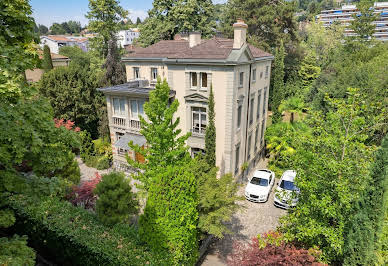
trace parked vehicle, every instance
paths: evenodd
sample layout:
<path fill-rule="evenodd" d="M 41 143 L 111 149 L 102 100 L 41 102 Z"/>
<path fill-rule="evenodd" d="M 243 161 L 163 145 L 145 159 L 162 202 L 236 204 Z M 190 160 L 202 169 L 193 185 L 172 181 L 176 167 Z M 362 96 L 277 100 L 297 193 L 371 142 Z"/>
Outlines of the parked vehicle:
<path fill-rule="evenodd" d="M 274 205 L 281 208 L 286 209 L 288 209 L 292 207 L 295 207 L 298 201 L 298 196 L 300 192 L 299 188 L 295 185 L 295 183 L 296 171 L 292 170 L 286 170 L 283 174 L 280 180 L 277 184 L 278 185 L 275 191 L 274 200 Z"/>
<path fill-rule="evenodd" d="M 265 202 L 267 201 L 272 188 L 274 184 L 275 177 L 275 173 L 269 170 L 264 169 L 260 169 L 255 171 L 252 178 L 249 181 L 245 189 L 245 195 L 246 199 L 247 199 L 254 202 Z"/>

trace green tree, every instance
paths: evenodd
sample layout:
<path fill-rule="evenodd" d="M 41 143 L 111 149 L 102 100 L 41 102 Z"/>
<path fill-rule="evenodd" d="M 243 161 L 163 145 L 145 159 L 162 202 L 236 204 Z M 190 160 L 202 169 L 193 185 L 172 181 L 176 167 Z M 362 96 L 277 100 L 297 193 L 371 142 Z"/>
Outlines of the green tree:
<path fill-rule="evenodd" d="M 48 33 L 48 29 L 45 25 L 39 24 L 38 30 L 40 35 L 44 35 Z"/>
<path fill-rule="evenodd" d="M 281 103 L 285 97 L 284 70 L 284 62 L 285 52 L 282 40 L 280 46 L 276 48 L 273 76 L 273 87 L 271 108 L 273 113 L 272 118 L 274 122 L 280 121 L 282 117 L 282 113 L 278 110 Z"/>
<path fill-rule="evenodd" d="M 76 33 L 80 33 L 81 31 L 81 25 L 79 21 L 73 21 L 71 20 L 67 22 L 68 28 L 69 28 L 69 32 L 68 33 L 72 34 Z"/>
<path fill-rule="evenodd" d="M 47 72 L 54 68 L 53 67 L 51 55 L 50 48 L 46 45 L 44 45 L 43 54 L 42 65 L 42 69 L 46 72 Z"/>
<path fill-rule="evenodd" d="M 51 27 L 50 28 L 50 34 L 57 35 L 66 34 L 66 30 L 64 29 L 62 24 L 57 23 L 53 23 Z"/>
<path fill-rule="evenodd" d="M 311 111 L 306 123 L 311 129 L 307 136 L 302 130 L 293 138 L 291 143 L 295 148 L 295 152 L 287 158 L 282 159 L 284 168 L 297 170 L 298 175 L 296 181 L 301 191 L 297 207 L 281 220 L 282 228 L 287 238 L 303 243 L 308 247 L 319 246 L 322 250 L 325 259 L 333 263 L 339 263 L 343 257 L 345 229 L 353 214 L 353 207 L 366 187 L 370 185 L 369 170 L 372 155 L 375 150 L 374 146 L 367 146 L 365 142 L 370 134 L 373 134 L 375 126 L 381 122 L 384 117 L 372 117 L 368 109 L 376 107 L 365 102 L 364 97 L 355 89 L 348 89 L 348 98 L 343 99 L 326 98 L 330 107 L 327 113 Z"/>
<path fill-rule="evenodd" d="M 97 91 L 96 89 L 99 85 L 99 81 L 100 77 L 95 75 L 90 68 L 72 65 L 65 68 L 56 68 L 44 75 L 37 86 L 42 96 L 47 97 L 54 110 L 54 116 L 57 118 L 61 118 L 72 121 L 83 130 L 87 130 L 91 134 L 93 139 L 98 138 L 98 129 L 101 112 L 107 103 L 102 93 Z"/>
<path fill-rule="evenodd" d="M 128 222 L 131 214 L 137 214 L 138 210 L 137 211 L 138 203 L 133 193 L 132 193 L 129 181 L 122 172 L 114 172 L 102 176 L 102 180 L 97 185 L 94 192 L 98 197 L 96 204 L 96 212 L 100 220 L 107 225 L 115 225 L 113 224 Z"/>
<path fill-rule="evenodd" d="M 182 130 L 178 128 L 180 117 L 174 118 L 174 114 L 177 110 L 179 104 L 176 99 L 170 103 L 170 89 L 166 80 L 161 81 L 159 78 L 155 88 L 150 92 L 149 101 L 144 104 L 144 110 L 149 122 L 144 119 L 144 117 L 140 117 L 141 125 L 141 129 L 140 133 L 145 137 L 148 147 L 144 149 L 136 145 L 129 143 L 129 146 L 136 152 L 144 156 L 146 160 L 144 164 L 137 163 L 128 158 L 128 163 L 137 168 L 145 170 L 144 174 L 141 174 L 137 177 L 142 181 L 147 191 L 149 184 L 153 183 L 152 179 L 156 176 L 158 171 L 170 165 L 178 165 L 181 163 L 185 164 L 188 158 L 189 158 L 185 142 L 191 134 L 189 133 L 181 135 Z"/>
<path fill-rule="evenodd" d="M 279 112 L 281 113 L 284 111 L 290 112 L 290 123 L 294 124 L 294 117 L 295 113 L 300 114 L 298 115 L 302 114 L 303 110 L 304 108 L 305 110 L 305 104 L 303 100 L 299 97 L 293 96 L 295 97 L 291 97 L 283 101 L 282 102 L 279 107 Z"/>
<path fill-rule="evenodd" d="M 230 221 L 233 215 L 239 207 L 236 202 L 241 198 L 237 196 L 237 192 L 240 186 L 237 183 L 231 174 L 222 175 L 221 177 L 217 177 L 218 167 L 209 167 L 209 163 L 198 155 L 191 163 L 190 168 L 197 181 L 198 198 L 199 200 L 197 209 L 199 214 L 198 225 L 198 230 L 202 237 L 209 234 L 221 238 L 227 233 L 231 233 L 227 227 L 226 222 Z"/>
<path fill-rule="evenodd" d="M 105 75 L 103 78 L 102 83 L 105 86 L 110 86 L 115 85 L 122 84 L 126 82 L 126 76 L 125 67 L 120 61 L 120 56 L 115 38 L 111 39 L 108 43 L 108 52 L 105 63 L 103 66 L 106 70 Z"/>
<path fill-rule="evenodd" d="M 142 23 L 140 18 L 138 17 L 137 16 L 136 23 L 137 26 L 141 24 Z"/>
<path fill-rule="evenodd" d="M 120 30 L 120 22 L 128 16 L 128 11 L 124 10 L 119 4 L 119 0 L 89 0 L 89 11 L 86 16 L 89 20 L 88 29 L 92 32 L 98 33 L 96 36 L 90 40 L 90 47 L 96 51 L 101 58 L 105 58 L 108 53 L 108 41 L 115 37 L 116 33 Z"/>
<path fill-rule="evenodd" d="M 168 251 L 172 256 L 172 265 L 194 265 L 198 257 L 198 242 L 197 233 L 198 213 L 197 209 L 198 201 L 198 195 L 196 189 L 196 180 L 188 165 L 179 163 L 176 165 L 170 164 L 161 169 L 154 175 L 153 182 L 149 187 L 147 201 L 144 213 L 140 218 L 140 233 L 142 237 L 154 250 L 161 251 Z"/>
<path fill-rule="evenodd" d="M 310 91 L 314 82 L 319 76 L 321 72 L 321 68 L 320 67 L 317 63 L 317 57 L 314 51 L 309 51 L 301 63 L 299 71 L 299 75 L 302 83 L 302 88 L 296 95 L 300 97 L 306 97 Z"/>
<path fill-rule="evenodd" d="M 206 129 L 205 138 L 205 149 L 206 151 L 205 158 L 210 167 L 215 167 L 216 165 L 216 138 L 215 117 L 215 109 L 214 111 L 215 106 L 213 88 L 211 84 L 210 90 L 208 106 L 208 121 L 209 121 L 208 125 Z"/>
<path fill-rule="evenodd" d="M 289 45 L 290 43 L 298 40 L 298 27 L 294 17 L 296 10 L 294 2 L 279 0 L 274 1 L 266 0 L 251 1 L 239 0 L 232 0 L 227 3 L 225 10 L 226 10 L 221 23 L 221 31 L 228 37 L 233 38 L 233 30 L 232 26 L 236 21 L 239 18 L 243 19 L 248 26 L 248 41 L 255 45 L 264 49 L 270 51 L 279 45 L 279 41 L 283 40 L 285 45 Z"/>
<path fill-rule="evenodd" d="M 157 0 L 153 2 L 153 8 L 148 11 L 148 18 L 141 24 L 140 29 L 141 34 L 139 38 L 139 43 L 143 46 L 151 45 L 161 40 L 173 40 L 176 33 L 198 31 L 205 37 L 209 37 L 214 34 L 215 23 L 214 16 L 214 7 L 211 0 L 197 0 L 189 1 L 179 0 L 167 1 Z"/>
<path fill-rule="evenodd" d="M 373 1 L 365 0 L 361 0 L 357 5 L 358 11 L 359 9 L 359 14 L 354 14 L 353 16 L 354 20 L 351 21 L 350 27 L 357 35 L 356 39 L 357 38 L 362 41 L 367 41 L 371 38 L 373 37 L 373 33 L 375 32 L 375 24 L 371 23 L 374 22 L 377 18 L 377 16 L 372 12 L 374 12 L 373 7 L 374 2 Z"/>
<path fill-rule="evenodd" d="M 354 216 L 349 223 L 345 238 L 344 253 L 344 265 L 377 265 L 377 257 L 375 252 L 380 249 L 378 240 L 381 235 L 387 207 L 388 175 L 388 136 L 383 139 L 381 147 L 377 152 L 376 159 L 372 167 L 370 175 L 372 180 L 362 193 L 361 196 L 354 209 Z"/>
<path fill-rule="evenodd" d="M 59 54 L 69 57 L 70 61 L 69 65 L 72 66 L 78 66 L 84 68 L 90 68 L 91 63 L 92 59 L 91 53 L 83 51 L 82 49 L 77 46 L 64 46 L 59 49 Z"/>

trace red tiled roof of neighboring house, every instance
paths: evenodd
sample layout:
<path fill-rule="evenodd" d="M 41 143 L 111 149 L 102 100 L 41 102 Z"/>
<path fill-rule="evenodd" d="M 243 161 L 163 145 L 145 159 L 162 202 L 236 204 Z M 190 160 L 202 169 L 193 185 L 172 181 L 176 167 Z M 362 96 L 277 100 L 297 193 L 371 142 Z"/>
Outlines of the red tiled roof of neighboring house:
<path fill-rule="evenodd" d="M 205 40 L 201 40 L 201 43 L 193 47 L 189 48 L 189 41 L 179 38 L 175 40 L 163 40 L 145 48 L 138 47 L 132 48 L 126 56 L 128 58 L 154 58 L 185 59 L 227 59 L 233 49 L 233 39 L 215 38 Z M 248 44 L 250 50 L 255 58 L 262 57 L 271 56 L 271 54 L 265 52 L 260 49 Z"/>
<path fill-rule="evenodd" d="M 46 37 L 55 41 L 60 42 L 84 42 L 88 40 L 88 38 L 84 37 L 71 36 L 61 35 L 47 35 Z"/>

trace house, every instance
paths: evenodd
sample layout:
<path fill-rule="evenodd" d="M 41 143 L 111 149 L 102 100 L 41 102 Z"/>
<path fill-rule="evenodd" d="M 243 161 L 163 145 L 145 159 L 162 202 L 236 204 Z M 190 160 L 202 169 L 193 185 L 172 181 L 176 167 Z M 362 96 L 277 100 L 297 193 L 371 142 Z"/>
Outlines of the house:
<path fill-rule="evenodd" d="M 45 36 L 41 36 L 40 39 L 40 45 L 42 49 L 44 45 L 48 45 L 48 48 L 49 46 L 51 52 L 58 54 L 59 52 L 59 48 L 65 46 L 77 46 L 83 50 L 84 51 L 88 51 L 88 38 L 84 37 L 73 36 L 63 35 L 49 35 Z"/>
<path fill-rule="evenodd" d="M 29 82 L 36 82 L 40 80 L 44 72 L 44 70 L 39 68 L 34 68 L 36 69 L 28 69 L 25 71 L 26 79 Z M 70 61 L 71 60 L 67 57 L 62 55 L 51 53 L 51 55 L 52 63 L 54 68 L 62 66 L 68 66 Z M 38 52 L 39 54 L 39 58 L 42 59 L 43 57 L 43 53 L 40 49 Z"/>
<path fill-rule="evenodd" d="M 122 30 L 118 32 L 118 37 L 117 35 L 118 41 L 117 39 L 118 46 L 123 48 L 128 45 L 130 45 L 133 43 L 134 39 L 138 38 L 140 34 L 139 30 L 137 28 L 133 28 L 133 29 L 126 30 Z"/>
<path fill-rule="evenodd" d="M 154 88 L 158 76 L 167 80 L 171 90 L 170 96 L 179 100 L 180 105 L 176 114 L 181 119 L 179 126 L 183 133 L 192 132 L 191 136 L 187 142 L 192 155 L 205 152 L 205 132 L 208 121 L 207 117 L 209 90 L 212 85 L 215 97 L 216 153 L 216 163 L 220 168 L 221 174 L 230 172 L 237 176 L 241 175 L 241 167 L 246 161 L 250 167 L 262 157 L 264 149 L 264 135 L 266 124 L 271 64 L 273 56 L 247 43 L 246 38 L 247 25 L 240 19 L 234 25 L 234 39 L 215 38 L 204 40 L 198 32 L 189 33 L 188 38 L 177 38 L 173 40 L 164 40 L 145 48 L 136 48 L 121 59 L 126 67 L 128 83 L 111 87 L 100 89 L 106 95 L 110 130 L 112 143 L 114 150 L 114 160 L 116 166 L 125 164 L 124 154 L 128 153 L 135 160 L 137 155 L 130 150 L 127 143 L 132 140 L 141 146 L 146 144 L 144 138 L 139 134 L 140 128 L 139 116 L 144 114 L 143 104 L 148 100 L 149 92 Z"/>

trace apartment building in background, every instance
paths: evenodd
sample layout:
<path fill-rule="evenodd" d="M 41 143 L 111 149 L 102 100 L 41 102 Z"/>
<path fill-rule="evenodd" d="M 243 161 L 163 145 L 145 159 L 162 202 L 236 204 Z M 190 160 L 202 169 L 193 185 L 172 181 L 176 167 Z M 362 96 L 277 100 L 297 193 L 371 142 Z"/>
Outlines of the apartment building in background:
<path fill-rule="evenodd" d="M 345 26 L 345 36 L 355 36 L 356 34 L 349 28 L 351 21 L 354 21 L 353 15 L 359 16 L 360 13 L 355 5 L 343 5 L 340 9 L 327 10 L 323 10 L 318 16 L 317 14 L 317 19 L 322 22 L 325 27 L 328 27 L 334 23 L 338 22 Z M 388 41 L 388 2 L 375 2 L 373 7 L 374 13 L 377 17 L 376 21 L 372 22 L 376 25 L 374 36 L 378 40 L 384 41 Z"/>
<path fill-rule="evenodd" d="M 122 30 L 118 32 L 118 37 L 117 35 L 118 41 L 117 39 L 118 46 L 123 48 L 128 45 L 131 45 L 135 39 L 139 37 L 140 33 L 138 28 L 131 28 L 133 29 L 126 30 Z"/>
<path fill-rule="evenodd" d="M 236 176 L 241 175 L 241 165 L 246 162 L 251 166 L 261 159 L 264 149 L 264 136 L 266 125 L 271 63 L 273 56 L 247 43 L 246 38 L 247 25 L 240 19 L 234 25 L 234 39 L 216 38 L 202 39 L 200 33 L 192 32 L 185 38 L 178 36 L 173 40 L 164 40 L 145 48 L 136 48 L 121 59 L 125 63 L 128 82 L 120 85 L 99 89 L 106 95 L 111 139 L 114 152 L 114 163 L 116 167 L 126 166 L 125 153 L 139 161 L 145 160 L 135 153 L 127 146 L 130 140 L 142 146 L 147 144 L 140 132 L 140 125 L 139 116 L 145 116 L 143 107 L 149 96 L 149 92 L 153 90 L 157 81 L 157 77 L 167 80 L 171 90 L 170 97 L 178 100 L 180 104 L 176 116 L 181 118 L 179 126 L 183 133 L 192 132 L 191 137 L 186 141 L 192 155 L 205 152 L 205 133 L 208 122 L 208 99 L 211 85 L 213 87 L 215 102 L 216 148 L 216 163 L 220 168 L 220 174 L 232 173 Z"/>
<path fill-rule="evenodd" d="M 65 46 L 77 46 L 83 50 L 84 51 L 88 51 L 88 39 L 87 37 L 83 37 L 66 35 L 49 35 L 45 36 L 41 36 L 40 39 L 40 45 L 42 49 L 44 45 L 48 45 L 48 48 L 49 46 L 51 52 L 57 54 L 59 53 L 59 48 Z"/>

